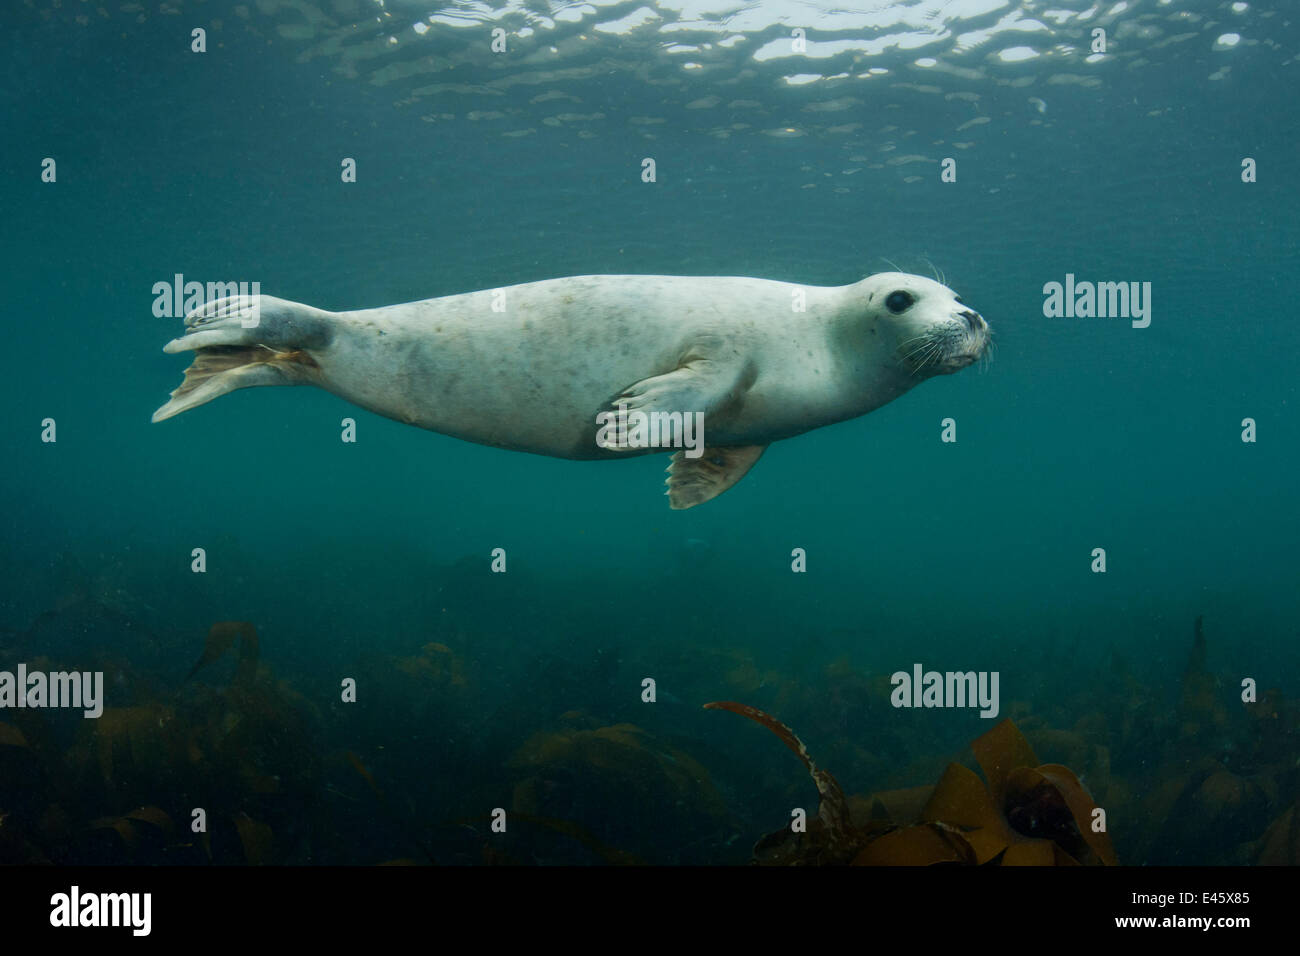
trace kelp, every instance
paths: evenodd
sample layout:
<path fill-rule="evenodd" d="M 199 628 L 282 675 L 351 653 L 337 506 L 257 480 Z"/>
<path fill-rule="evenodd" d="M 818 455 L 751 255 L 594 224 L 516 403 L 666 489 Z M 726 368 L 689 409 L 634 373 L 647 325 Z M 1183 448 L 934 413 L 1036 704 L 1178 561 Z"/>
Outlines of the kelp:
<path fill-rule="evenodd" d="M 90 734 L 102 781 L 107 787 L 119 782 L 124 768 L 130 768 L 140 774 L 151 776 L 177 756 L 179 745 L 176 726 L 171 725 L 176 713 L 173 707 L 159 704 L 131 707 L 105 708 L 100 717 L 91 724 Z"/>
<path fill-rule="evenodd" d="M 703 862 L 709 858 L 704 848 L 724 827 L 727 810 L 706 768 L 687 752 L 633 724 L 623 723 L 590 728 L 571 720 L 566 727 L 534 734 L 508 760 L 507 767 L 520 772 L 509 803 L 511 819 L 523 815 L 537 820 L 570 821 L 584 828 L 601 846 L 622 848 L 628 853 L 653 862 Z M 550 844 L 529 837 L 515 852 L 545 857 L 552 848 L 562 856 L 578 850 L 575 846 Z M 671 848 L 649 836 L 657 832 L 678 833 L 680 840 Z M 607 811 L 612 805 L 623 809 L 615 815 Z M 595 844 L 583 844 L 591 851 Z"/>
<path fill-rule="evenodd" d="M 787 827 L 763 837 L 755 847 L 754 861 L 763 864 L 796 865 L 851 863 L 858 865 L 906 865 L 967 864 L 1033 865 L 1118 864 L 1108 833 L 1094 831 L 1092 824 L 1097 806 L 1073 772 L 1058 764 L 1039 764 L 1032 748 L 1011 720 L 1005 720 L 970 744 L 985 779 L 961 764 L 950 764 L 917 813 L 922 794 L 916 791 L 893 791 L 874 797 L 869 821 L 855 826 L 849 804 L 832 774 L 817 767 L 805 745 L 790 728 L 761 710 L 732 702 L 712 702 L 704 707 L 731 711 L 767 727 L 804 763 L 821 795 L 817 819 L 809 822 L 805 834 Z"/>
<path fill-rule="evenodd" d="M 852 860 L 852 865 L 881 866 L 904 866 L 950 864 L 973 864 L 978 863 L 973 850 L 957 829 L 941 823 L 926 823 L 891 830 L 867 842 L 865 846 Z"/>
<path fill-rule="evenodd" d="M 273 829 L 268 825 L 252 818 L 246 813 L 241 811 L 233 817 L 246 862 L 252 865 L 264 865 L 273 861 Z"/>
<path fill-rule="evenodd" d="M 1208 667 L 1208 651 L 1202 615 L 1195 619 L 1193 646 L 1181 682 L 1177 713 L 1180 723 L 1179 733 L 1185 740 L 1199 743 L 1205 734 L 1221 732 L 1227 722 L 1227 714 L 1222 702 L 1217 680 Z"/>
<path fill-rule="evenodd" d="M 1087 779 L 1090 793 L 1098 800 L 1110 806 L 1112 794 L 1111 752 L 1109 747 L 1095 741 L 1107 739 L 1105 720 L 1096 712 L 1090 716 L 1080 719 L 1072 730 L 1017 724 L 1036 752 L 1049 751 L 1061 758 L 1058 762 L 1070 767 L 1082 779 Z"/>
<path fill-rule="evenodd" d="M 445 684 L 455 688 L 463 688 L 467 686 L 463 661 L 449 646 L 439 642 L 429 642 L 423 646 L 419 655 L 398 658 L 393 662 L 396 669 L 409 676 L 436 686 Z"/>
<path fill-rule="evenodd" d="M 510 825 L 521 824 L 560 835 L 582 846 L 603 863 L 611 865 L 643 865 L 645 861 L 634 854 L 606 844 L 581 825 L 568 820 L 535 816 L 524 812 L 514 811 L 509 814 Z M 491 865 L 518 865 L 519 861 L 510 856 L 506 851 L 495 845 L 501 837 L 494 835 L 485 838 L 483 849 L 483 861 Z M 491 824 L 491 815 L 452 821 L 453 825 L 474 829 L 476 825 Z"/>
<path fill-rule="evenodd" d="M 52 862 L 20 823 L 13 819 L 13 815 L 4 808 L 0 808 L 0 865 L 48 865 Z"/>
<path fill-rule="evenodd" d="M 1256 702 L 1234 701 L 1240 691 L 1217 680 L 1208 667 L 1208 645 L 1203 618 L 1197 617 L 1188 659 L 1177 692 L 1172 722 L 1159 749 L 1144 751 L 1143 787 L 1129 815 L 1152 822 L 1134 835 L 1134 855 L 1148 864 L 1167 865 L 1212 862 L 1241 865 L 1251 863 L 1268 843 L 1263 832 L 1283 814 L 1297 787 L 1296 753 L 1300 748 L 1300 727 L 1279 690 L 1265 690 Z"/>
<path fill-rule="evenodd" d="M 406 833 L 413 844 L 423 852 L 429 864 L 437 865 L 437 860 L 427 843 L 418 834 L 420 827 L 411 815 L 400 810 L 392 803 L 371 772 L 358 755 L 351 751 L 347 751 L 344 756 L 349 765 L 366 784 L 378 801 L 383 812 L 398 828 Z"/>
<path fill-rule="evenodd" d="M 997 820 L 986 817 L 981 821 L 993 843 L 1003 843 L 1004 865 L 1031 862 L 1037 866 L 1050 859 L 1060 864 L 1085 860 L 1114 866 L 1118 863 L 1107 832 L 1092 829 L 1096 803 L 1070 768 L 1055 764 L 1039 765 L 1033 749 L 1012 721 L 1006 719 L 970 744 L 988 785 L 988 794 Z M 1042 840 L 1050 841 L 1054 848 L 1041 845 Z"/>
<path fill-rule="evenodd" d="M 186 676 L 186 682 L 191 679 L 202 669 L 219 659 L 238 641 L 240 646 L 234 682 L 240 684 L 250 681 L 255 674 L 259 653 L 259 643 L 256 628 L 249 622 L 226 621 L 214 623 L 210 628 L 202 655 Z"/>
<path fill-rule="evenodd" d="M 1154 822 L 1151 828 L 1141 835 L 1141 855 L 1147 863 L 1176 864 L 1187 862 L 1179 855 L 1186 846 L 1196 846 L 1203 852 L 1210 849 L 1217 858 L 1234 863 L 1249 863 L 1249 851 L 1244 845 L 1261 833 L 1268 823 L 1270 807 L 1277 804 L 1268 794 L 1274 785 L 1266 778 L 1254 778 L 1234 773 L 1217 760 L 1207 756 L 1189 763 L 1172 760 L 1152 774 L 1154 783 L 1142 803 L 1141 816 Z"/>
<path fill-rule="evenodd" d="M 644 790 L 648 785 L 673 803 L 694 806 L 696 814 L 721 815 L 724 808 L 705 767 L 688 754 L 630 723 L 621 723 L 592 729 L 572 728 L 535 734 L 510 758 L 509 766 L 543 771 L 562 766 L 572 773 L 602 772 L 610 781 L 631 783 L 634 789 Z M 519 800 L 522 790 L 516 787 L 516 808 L 540 817 L 549 816 L 530 800 Z"/>
<path fill-rule="evenodd" d="M 818 815 L 834 840 L 851 829 L 850 812 L 842 790 L 833 776 L 827 771 L 818 769 L 803 742 L 786 726 L 761 710 L 733 702 L 713 702 L 704 705 L 706 709 L 724 709 L 748 718 L 768 728 L 804 763 L 816 785 L 821 798 Z"/>
<path fill-rule="evenodd" d="M 320 791 L 320 757 L 312 741 L 319 714 L 310 702 L 259 666 L 257 633 L 251 624 L 221 621 L 209 630 L 202 655 L 190 672 L 191 676 L 238 647 L 239 658 L 230 684 L 221 688 L 191 681 L 164 698 L 148 697 L 129 707 L 106 707 L 99 719 L 80 722 L 72 746 L 62 749 L 58 762 L 47 761 L 52 779 L 77 795 L 79 804 L 103 807 L 90 823 L 74 822 L 67 838 L 48 837 L 49 844 L 74 858 L 85 853 L 96 862 L 284 862 L 275 856 L 284 847 L 267 837 L 262 827 L 295 831 L 302 827 L 303 811 Z M 205 809 L 211 833 L 175 832 L 167 815 L 187 816 L 196 805 Z M 295 835 L 284 841 L 286 847 L 301 843 Z"/>
<path fill-rule="evenodd" d="M 705 703 L 705 709 L 726 710 L 747 718 L 769 729 L 800 759 L 815 783 L 820 799 L 816 821 L 810 821 L 803 840 L 798 834 L 793 841 L 787 840 L 785 834 L 794 832 L 788 828 L 769 835 L 755 849 L 755 854 L 773 862 L 793 862 L 790 857 L 811 859 L 821 863 L 845 862 L 855 856 L 864 842 L 864 834 L 854 827 L 848 803 L 840 786 L 831 773 L 817 767 L 806 746 L 790 728 L 759 709 L 730 701 Z"/>
<path fill-rule="evenodd" d="M 110 830 L 117 834 L 127 857 L 133 860 L 165 850 L 175 842 L 176 829 L 171 819 L 161 808 L 154 806 L 143 806 L 122 815 L 103 817 L 91 821 L 88 826 L 91 831 Z"/>
<path fill-rule="evenodd" d="M 346 751 L 345 757 L 351 767 L 363 780 L 375 795 L 382 801 L 386 799 L 383 791 L 379 786 L 373 775 L 357 755 L 351 751 Z"/>
<path fill-rule="evenodd" d="M 28 744 L 27 739 L 20 729 L 10 724 L 0 722 L 0 746 L 4 746 L 20 748 L 27 748 Z"/>
<path fill-rule="evenodd" d="M 1261 841 L 1261 848 L 1256 862 L 1262 865 L 1276 865 L 1295 866 L 1300 865 L 1300 800 L 1292 805 L 1268 827 Z"/>
<path fill-rule="evenodd" d="M 705 703 L 705 709 L 726 710 L 747 718 L 765 727 L 774 734 L 800 759 L 816 785 L 820 799 L 817 816 L 806 821 L 805 827 L 798 831 L 790 825 L 766 835 L 754 846 L 753 861 L 763 865 L 832 865 L 849 863 L 857 857 L 872 839 L 897 828 L 886 822 L 870 820 L 862 827 L 855 825 L 849 803 L 833 774 L 817 767 L 805 744 L 788 726 L 758 708 L 729 701 Z"/>

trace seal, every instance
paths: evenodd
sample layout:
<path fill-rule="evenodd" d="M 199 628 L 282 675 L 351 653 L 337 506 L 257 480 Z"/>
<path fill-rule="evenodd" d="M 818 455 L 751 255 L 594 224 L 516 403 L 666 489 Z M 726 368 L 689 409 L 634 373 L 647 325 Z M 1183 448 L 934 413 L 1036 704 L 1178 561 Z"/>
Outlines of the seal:
<path fill-rule="evenodd" d="M 772 442 L 869 413 L 931 376 L 956 372 L 981 358 L 990 340 L 988 323 L 939 281 L 891 271 L 840 287 L 808 286 L 755 278 L 612 275 L 568 277 L 357 311 L 331 312 L 267 295 L 225 297 L 208 303 L 185 316 L 186 333 L 165 345 L 164 352 L 195 352 L 183 382 L 152 418 L 159 422 L 237 389 L 273 385 L 315 385 L 382 416 L 476 443 L 568 459 L 611 459 L 675 448 L 667 482 L 671 508 L 685 509 L 716 497 L 739 481 Z"/>

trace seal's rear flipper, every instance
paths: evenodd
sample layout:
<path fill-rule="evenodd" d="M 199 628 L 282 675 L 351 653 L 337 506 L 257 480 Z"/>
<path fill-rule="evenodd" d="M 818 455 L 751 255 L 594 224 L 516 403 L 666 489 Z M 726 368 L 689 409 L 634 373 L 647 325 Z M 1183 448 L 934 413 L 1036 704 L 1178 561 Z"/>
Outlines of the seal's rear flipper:
<path fill-rule="evenodd" d="M 238 389 L 257 386 L 309 384 L 316 380 L 317 363 L 305 349 L 322 346 L 329 342 L 328 314 L 298 303 L 261 295 L 228 297 L 207 303 L 185 316 L 186 334 L 163 347 L 166 353 L 193 351 L 195 355 L 181 385 L 171 393 L 171 399 L 153 414 L 152 422 L 159 422 Z"/>
<path fill-rule="evenodd" d="M 700 457 L 688 459 L 683 451 L 675 452 L 668 470 L 669 478 L 665 480 L 669 487 L 665 493 L 670 497 L 670 507 L 674 510 L 684 510 L 717 497 L 737 483 L 756 462 L 768 446 L 767 445 L 730 447 L 706 447 Z"/>
<path fill-rule="evenodd" d="M 170 400 L 153 414 L 152 421 L 156 423 L 203 404 L 234 390 L 257 386 L 306 384 L 309 378 L 302 373 L 315 368 L 315 362 L 302 351 L 279 352 L 263 346 L 212 346 L 196 352 L 194 362 L 186 371 L 182 384 L 172 392 Z"/>

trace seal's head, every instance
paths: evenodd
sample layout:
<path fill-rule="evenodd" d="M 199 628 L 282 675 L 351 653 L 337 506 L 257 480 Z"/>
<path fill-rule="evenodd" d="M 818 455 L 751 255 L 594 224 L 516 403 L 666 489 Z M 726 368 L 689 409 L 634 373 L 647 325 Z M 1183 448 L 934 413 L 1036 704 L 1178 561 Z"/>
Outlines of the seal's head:
<path fill-rule="evenodd" d="M 990 330 L 983 317 L 963 303 L 953 290 L 937 281 L 912 274 L 891 272 L 872 275 L 861 283 L 868 300 L 868 305 L 880 329 L 887 329 L 896 339 L 896 357 L 913 375 L 922 376 L 952 373 L 969 366 L 984 355 L 990 341 Z"/>

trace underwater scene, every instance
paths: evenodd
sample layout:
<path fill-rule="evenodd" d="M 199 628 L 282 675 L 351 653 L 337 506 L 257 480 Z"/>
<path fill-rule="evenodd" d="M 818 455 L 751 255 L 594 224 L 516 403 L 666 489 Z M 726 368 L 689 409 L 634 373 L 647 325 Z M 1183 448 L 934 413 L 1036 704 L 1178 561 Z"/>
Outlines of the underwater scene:
<path fill-rule="evenodd" d="M 4 174 L 3 525 L 0 542 L 0 863 L 76 866 L 792 866 L 1262 866 L 1300 864 L 1300 450 L 1297 299 L 1300 9 L 1256 0 L 458 0 L 12 0 L 3 7 Z"/>

